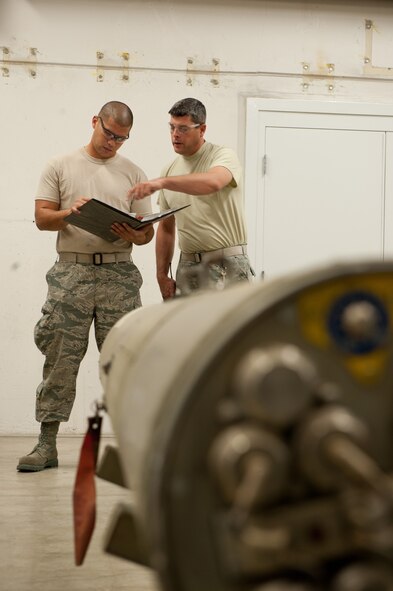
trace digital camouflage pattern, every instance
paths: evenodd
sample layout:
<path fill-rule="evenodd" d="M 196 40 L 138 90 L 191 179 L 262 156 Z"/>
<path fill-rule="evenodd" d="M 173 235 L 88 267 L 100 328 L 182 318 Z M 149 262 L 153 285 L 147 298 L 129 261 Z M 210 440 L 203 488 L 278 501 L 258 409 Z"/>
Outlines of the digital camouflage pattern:
<path fill-rule="evenodd" d="M 252 273 L 248 257 L 243 254 L 224 258 L 220 257 L 217 260 L 211 261 L 207 264 L 190 261 L 180 261 L 176 273 L 176 286 L 181 295 L 187 295 L 194 291 L 204 289 L 223 289 L 231 285 L 240 281 L 250 281 L 252 277 Z"/>
<path fill-rule="evenodd" d="M 35 344 L 46 357 L 43 370 L 43 379 L 37 389 L 36 404 L 36 420 L 40 422 L 45 421 L 68 421 L 71 412 L 76 392 L 76 380 L 80 364 L 87 350 L 90 327 L 93 321 L 98 350 L 100 350 L 106 336 L 111 328 L 123 315 L 141 306 L 140 291 L 142 280 L 140 272 L 132 262 L 104 264 L 100 266 L 57 262 L 48 272 L 46 276 L 48 287 L 47 299 L 42 309 L 42 316 L 35 327 L 34 332 Z"/>

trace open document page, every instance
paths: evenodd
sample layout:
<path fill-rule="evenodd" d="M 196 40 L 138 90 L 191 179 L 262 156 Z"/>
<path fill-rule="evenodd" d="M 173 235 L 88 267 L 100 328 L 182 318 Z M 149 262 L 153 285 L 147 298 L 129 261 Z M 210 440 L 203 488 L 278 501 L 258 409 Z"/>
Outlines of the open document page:
<path fill-rule="evenodd" d="M 127 223 L 135 229 L 137 229 L 145 225 L 157 222 L 166 217 L 170 216 L 184 208 L 190 206 L 188 205 L 170 209 L 159 212 L 151 213 L 145 215 L 125 212 L 98 200 L 93 198 L 79 208 L 80 214 L 72 213 L 63 219 L 69 223 L 83 229 L 104 239 L 112 243 L 119 238 L 111 230 L 112 223 Z"/>

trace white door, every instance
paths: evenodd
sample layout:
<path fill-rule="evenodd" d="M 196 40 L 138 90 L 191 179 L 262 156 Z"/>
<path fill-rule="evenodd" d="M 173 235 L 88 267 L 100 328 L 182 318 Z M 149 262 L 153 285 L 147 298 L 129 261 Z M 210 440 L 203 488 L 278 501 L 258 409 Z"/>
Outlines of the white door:
<path fill-rule="evenodd" d="M 247 143 L 246 164 L 246 205 L 248 216 L 250 255 L 257 272 L 268 278 L 326 263 L 359 258 L 384 258 L 385 238 L 389 232 L 385 217 L 385 208 L 391 207 L 392 199 L 386 191 L 385 182 L 390 170 L 393 180 L 393 165 L 386 159 L 387 145 L 393 152 L 393 141 L 385 131 L 393 128 L 393 117 L 373 113 L 325 112 L 320 107 L 312 114 L 291 108 L 287 111 L 272 110 L 268 99 L 269 109 L 254 108 L 255 112 L 248 119 L 247 133 L 254 135 Z M 326 109 L 337 108 L 343 110 L 343 105 L 322 105 Z M 393 231 L 390 248 L 393 253 Z M 275 105 L 282 106 L 281 101 L 274 101 Z M 308 102 L 304 107 L 311 108 Z"/>
<path fill-rule="evenodd" d="M 391 132 L 386 133 L 386 152 L 385 156 L 387 175 L 386 173 L 385 186 L 385 207 L 384 240 L 384 258 L 393 258 L 393 169 L 393 133 Z"/>
<path fill-rule="evenodd" d="M 330 261 L 358 257 L 382 257 L 383 241 L 382 231 L 384 199 L 384 132 L 379 132 L 286 128 L 268 128 L 266 132 L 266 172 L 264 178 L 264 190 L 265 198 L 262 235 L 263 268 L 267 277 Z"/>

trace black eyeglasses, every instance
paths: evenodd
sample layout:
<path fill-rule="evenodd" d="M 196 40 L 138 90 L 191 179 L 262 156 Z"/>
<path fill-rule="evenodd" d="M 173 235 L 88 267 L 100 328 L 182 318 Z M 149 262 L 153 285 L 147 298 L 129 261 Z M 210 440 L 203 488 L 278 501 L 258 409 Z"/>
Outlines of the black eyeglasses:
<path fill-rule="evenodd" d="M 120 136 L 115 134 L 111 131 L 105 127 L 102 118 L 99 116 L 96 117 L 100 120 L 103 132 L 108 139 L 113 140 L 118 143 L 122 143 L 129 139 L 129 134 L 126 136 Z"/>

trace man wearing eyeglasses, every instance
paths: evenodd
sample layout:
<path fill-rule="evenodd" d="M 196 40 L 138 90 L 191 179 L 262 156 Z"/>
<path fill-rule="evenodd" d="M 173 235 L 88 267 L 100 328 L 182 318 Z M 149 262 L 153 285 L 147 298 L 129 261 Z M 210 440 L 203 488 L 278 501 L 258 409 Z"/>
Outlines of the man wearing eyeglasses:
<path fill-rule="evenodd" d="M 133 114 L 128 106 L 118 101 L 111 101 L 103 106 L 98 114 L 92 118 L 93 133 L 87 146 L 50 161 L 41 175 L 35 202 L 35 221 L 39 230 L 57 231 L 57 261 L 47 274 L 48 295 L 34 333 L 36 345 L 45 356 L 43 379 L 37 389 L 36 404 L 36 420 L 42 424 L 38 443 L 31 453 L 21 458 L 17 467 L 18 471 L 38 471 L 58 465 L 56 439 L 60 422 L 68 421 L 74 402 L 78 369 L 87 349 L 90 327 L 94 321 L 96 343 L 99 351 L 110 328 L 126 313 L 141 306 L 140 289 L 143 278 L 131 258 L 132 245 L 144 245 L 152 240 L 154 232 L 152 225 L 136 230 L 125 224 L 118 223 L 111 225 L 114 241 L 110 242 L 68 223 L 64 218 L 72 212 L 78 214 L 81 206 L 93 197 L 126 212 L 144 213 L 151 212 L 150 197 L 129 201 L 128 194 L 130 188 L 146 179 L 144 172 L 128 159 L 119 155 L 118 150 L 129 137 L 133 122 Z"/>
<path fill-rule="evenodd" d="M 161 209 L 189 205 L 191 206 L 159 222 L 156 239 L 157 278 L 163 299 L 172 298 L 177 290 L 183 295 L 201 288 L 210 287 L 220 288 L 237 281 L 250 280 L 252 272 L 246 250 L 246 232 L 244 211 L 241 164 L 232 149 L 206 142 L 204 138 L 206 127 L 206 109 L 201 102 L 193 98 L 186 98 L 175 103 L 169 112 L 171 116 L 169 126 L 173 148 L 178 156 L 164 171 L 160 178 L 138 184 L 128 193 L 132 199 L 142 199 L 156 191 L 160 191 L 158 201 Z M 175 282 L 171 275 L 171 265 L 174 249 L 176 227 L 181 253 Z"/>

